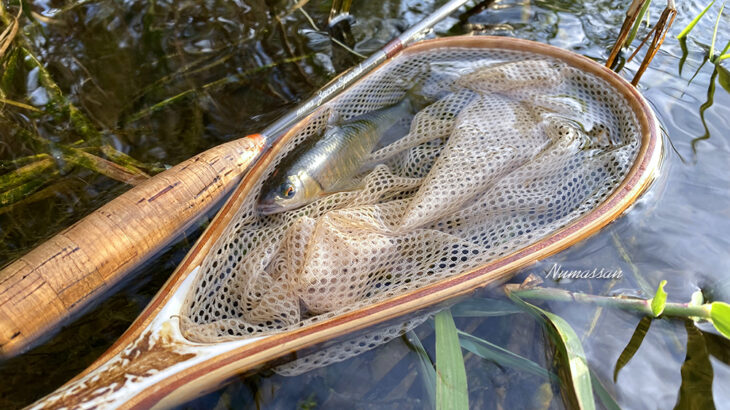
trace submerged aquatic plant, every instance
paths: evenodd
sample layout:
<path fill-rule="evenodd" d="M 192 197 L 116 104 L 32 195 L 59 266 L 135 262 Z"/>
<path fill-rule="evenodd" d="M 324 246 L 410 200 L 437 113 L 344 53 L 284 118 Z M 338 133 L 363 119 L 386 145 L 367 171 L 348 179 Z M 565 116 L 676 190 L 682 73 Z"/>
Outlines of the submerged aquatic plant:
<path fill-rule="evenodd" d="M 458 335 L 452 315 L 447 309 L 438 313 L 434 318 L 436 331 L 436 368 L 437 372 L 436 395 L 437 410 L 450 410 L 469 409 L 469 404 L 466 373 Z"/>
<path fill-rule="evenodd" d="M 610 296 L 599 296 L 572 292 L 561 289 L 537 287 L 530 286 L 518 289 L 508 285 L 506 288 L 509 293 L 524 299 L 529 299 L 572 302 L 585 303 L 631 311 L 651 318 L 670 317 L 700 321 L 704 320 L 710 322 L 719 333 L 730 340 L 730 304 L 719 301 L 708 302 L 703 300 L 702 291 L 697 291 L 689 302 L 684 303 L 672 302 L 667 302 L 667 295 L 664 289 L 667 281 L 662 281 L 659 285 L 653 298 L 645 299 Z"/>
<path fill-rule="evenodd" d="M 714 346 L 711 351 L 704 347 L 713 337 L 698 330 L 694 323 L 709 322 L 720 335 L 730 341 L 730 304 L 718 301 L 706 301 L 701 291 L 695 292 L 688 303 L 667 302 L 668 296 L 665 290 L 666 281 L 661 281 L 651 298 L 644 299 L 620 296 L 599 296 L 540 286 L 542 280 L 531 275 L 521 284 L 508 284 L 503 287 L 512 304 L 498 299 L 481 298 L 468 300 L 439 313 L 435 319 L 437 357 L 450 358 L 436 362 L 436 381 L 428 377 L 429 372 L 433 372 L 433 365 L 414 333 L 409 340 L 416 339 L 411 348 L 422 356 L 421 369 L 427 387 L 435 385 L 449 394 L 467 391 L 467 378 L 454 377 L 462 364 L 451 367 L 461 357 L 460 348 L 482 359 L 519 372 L 536 376 L 548 383 L 558 383 L 573 408 L 594 409 L 597 401 L 606 409 L 619 409 L 619 405 L 590 367 L 582 347 L 581 339 L 565 319 L 536 305 L 533 301 L 567 302 L 614 308 L 643 315 L 626 346 L 617 359 L 613 371 L 613 383 L 617 381 L 620 372 L 634 357 L 648 332 L 653 320 L 664 318 L 686 320 L 688 357 L 698 349 L 705 351 L 705 356 L 719 354 Z M 556 350 L 560 363 L 557 373 L 521 355 L 453 326 L 453 317 L 482 318 L 516 315 L 529 313 L 543 324 Z M 711 369 L 709 358 L 704 369 L 696 360 L 686 361 L 682 368 L 683 380 L 677 403 L 698 399 L 690 386 L 694 383 L 712 384 L 711 370 L 709 381 L 695 378 L 693 374 Z M 453 408 L 446 405 L 458 399 L 450 396 L 448 401 L 437 399 L 437 408 Z M 453 334 L 458 335 L 458 345 Z M 462 362 L 467 363 L 467 355 Z"/>

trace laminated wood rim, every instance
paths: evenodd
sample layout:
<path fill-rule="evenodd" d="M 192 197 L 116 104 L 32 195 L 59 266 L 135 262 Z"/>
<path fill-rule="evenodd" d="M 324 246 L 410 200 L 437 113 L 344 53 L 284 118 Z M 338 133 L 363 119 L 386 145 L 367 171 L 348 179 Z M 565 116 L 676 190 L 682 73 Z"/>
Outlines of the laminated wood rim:
<path fill-rule="evenodd" d="M 641 132 L 641 145 L 634 163 L 622 182 L 600 205 L 582 217 L 550 235 L 518 251 L 488 263 L 483 266 L 366 307 L 293 330 L 262 337 L 245 345 L 217 355 L 185 370 L 148 388 L 125 403 L 123 407 L 148 407 L 179 402 L 181 397 L 188 397 L 200 379 L 220 380 L 257 367 L 273 359 L 329 339 L 371 326 L 466 293 L 494 282 L 503 280 L 516 271 L 568 247 L 595 233 L 624 212 L 652 182 L 661 159 L 661 142 L 658 122 L 648 103 L 633 86 L 609 69 L 583 56 L 552 46 L 525 40 L 503 37 L 478 36 L 474 37 L 450 37 L 423 41 L 409 46 L 395 56 L 406 55 L 443 47 L 482 48 L 516 50 L 541 54 L 564 61 L 571 66 L 600 77 L 607 82 L 628 101 L 640 124 Z M 264 154 L 247 175 L 168 281 L 130 328 L 107 352 L 79 377 L 90 372 L 121 351 L 132 341 L 136 341 L 180 289 L 188 275 L 195 271 L 269 164 L 286 143 L 307 121 L 308 117 L 288 132 Z M 388 64 L 390 60 L 380 65 L 375 71 Z"/>

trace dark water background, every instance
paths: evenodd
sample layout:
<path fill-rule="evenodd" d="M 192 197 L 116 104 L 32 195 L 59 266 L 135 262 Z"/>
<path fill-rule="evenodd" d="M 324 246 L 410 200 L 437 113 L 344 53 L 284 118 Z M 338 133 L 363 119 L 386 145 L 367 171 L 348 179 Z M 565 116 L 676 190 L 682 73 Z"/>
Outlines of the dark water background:
<path fill-rule="evenodd" d="M 98 132 L 82 134 L 65 115 L 51 112 L 35 113 L 7 105 L 0 110 L 0 164 L 6 171 L 17 167 L 16 159 L 44 152 L 53 157 L 55 166 L 38 176 L 39 186 L 16 205 L 0 206 L 0 265 L 6 264 L 122 192 L 129 186 L 64 161 L 62 146 L 74 146 L 98 152 L 106 145 L 141 161 L 141 168 L 151 174 L 215 145 L 259 130 L 360 58 L 331 42 L 325 30 L 330 2 L 309 1 L 303 7 L 319 29 L 314 29 L 304 13 L 292 10 L 295 1 L 50 1 L 26 2 L 35 14 L 23 24 L 26 37 L 65 97 L 88 117 Z M 717 68 L 706 60 L 718 5 L 701 21 L 684 46 L 673 37 L 706 5 L 702 0 L 680 1 L 678 21 L 638 87 L 655 109 L 666 132 L 666 155 L 660 179 L 636 206 L 597 235 L 519 274 L 515 282 L 532 273 L 542 276 L 557 262 L 565 269 L 621 269 L 624 275 L 619 281 L 581 280 L 556 282 L 546 279 L 546 285 L 601 295 L 638 295 L 650 298 L 659 281 L 666 278 L 669 301 L 686 302 L 698 288 L 710 299 L 730 302 L 730 119 L 730 59 Z M 553 302 L 539 305 L 565 318 L 580 336 L 591 370 L 622 408 L 685 408 L 690 401 L 699 408 L 730 407 L 730 343 L 707 328 L 688 321 L 663 319 L 653 321 L 639 349 L 614 381 L 614 367 L 641 319 L 634 314 L 582 305 Z M 423 408 L 431 405 L 420 371 L 418 356 L 405 338 L 397 338 L 363 355 L 291 378 L 265 371 L 236 379 L 231 385 L 187 404 L 185 408 Z M 134 279 L 45 344 L 0 365 L 0 408 L 16 408 L 41 398 L 87 366 L 129 326 L 192 245 L 200 230 L 193 232 L 142 269 Z M 618 32 L 629 1 L 506 1 L 460 20 L 454 16 L 437 25 L 436 34 L 495 34 L 536 40 L 568 49 L 603 62 Z M 559 382 L 465 354 L 472 408 L 566 408 Z M 456 317 L 457 328 L 520 354 L 557 373 L 559 365 L 541 324 L 526 313 L 495 317 Z M 352 4 L 354 51 L 367 55 L 441 3 L 377 0 Z M 18 62 L 13 81 L 1 84 L 6 98 L 40 106 L 55 97 L 39 84 L 39 70 Z M 432 320 L 413 330 L 433 359 L 435 350 Z M 483 290 L 464 303 L 478 304 L 485 298 L 504 299 L 501 289 Z M 720 50 L 730 38 L 730 19 L 725 12 L 717 37 Z M 49 143 L 27 140 L 21 130 L 31 130 Z M 654 22 L 665 4 L 655 1 L 649 16 Z M 639 65 L 631 61 L 621 73 L 629 79 Z M 15 11 L 17 3 L 4 1 L 5 7 Z"/>

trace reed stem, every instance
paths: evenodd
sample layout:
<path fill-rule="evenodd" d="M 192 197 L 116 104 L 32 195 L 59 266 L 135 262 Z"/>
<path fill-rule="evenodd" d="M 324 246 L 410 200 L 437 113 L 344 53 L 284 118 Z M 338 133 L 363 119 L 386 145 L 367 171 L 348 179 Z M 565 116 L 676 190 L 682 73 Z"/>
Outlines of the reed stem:
<path fill-rule="evenodd" d="M 647 316 L 654 317 L 651 307 L 652 299 L 642 299 L 618 297 L 602 296 L 571 292 L 563 289 L 547 288 L 539 288 L 519 289 L 517 284 L 505 285 L 505 287 L 508 291 L 523 299 L 534 299 L 546 301 L 571 302 L 576 302 L 586 304 L 592 304 L 597 306 L 610 307 L 641 314 Z M 704 319 L 709 319 L 711 309 L 709 304 L 697 305 L 691 305 L 688 303 L 675 303 L 667 302 L 664 308 L 662 315 L 672 317 L 698 317 Z"/>

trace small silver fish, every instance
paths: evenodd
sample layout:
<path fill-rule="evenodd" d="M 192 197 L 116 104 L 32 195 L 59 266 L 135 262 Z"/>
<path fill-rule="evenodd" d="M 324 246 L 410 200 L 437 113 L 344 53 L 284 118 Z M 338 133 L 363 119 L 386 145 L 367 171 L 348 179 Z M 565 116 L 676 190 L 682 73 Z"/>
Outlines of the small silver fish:
<path fill-rule="evenodd" d="M 258 205 L 259 212 L 266 215 L 298 208 L 311 202 L 329 193 L 335 192 L 345 187 L 360 168 L 384 133 L 400 119 L 414 113 L 410 98 L 406 97 L 398 103 L 357 116 L 339 125 L 330 126 L 316 142 L 313 146 L 297 156 L 290 165 L 282 167 L 264 187 L 262 196 Z"/>

